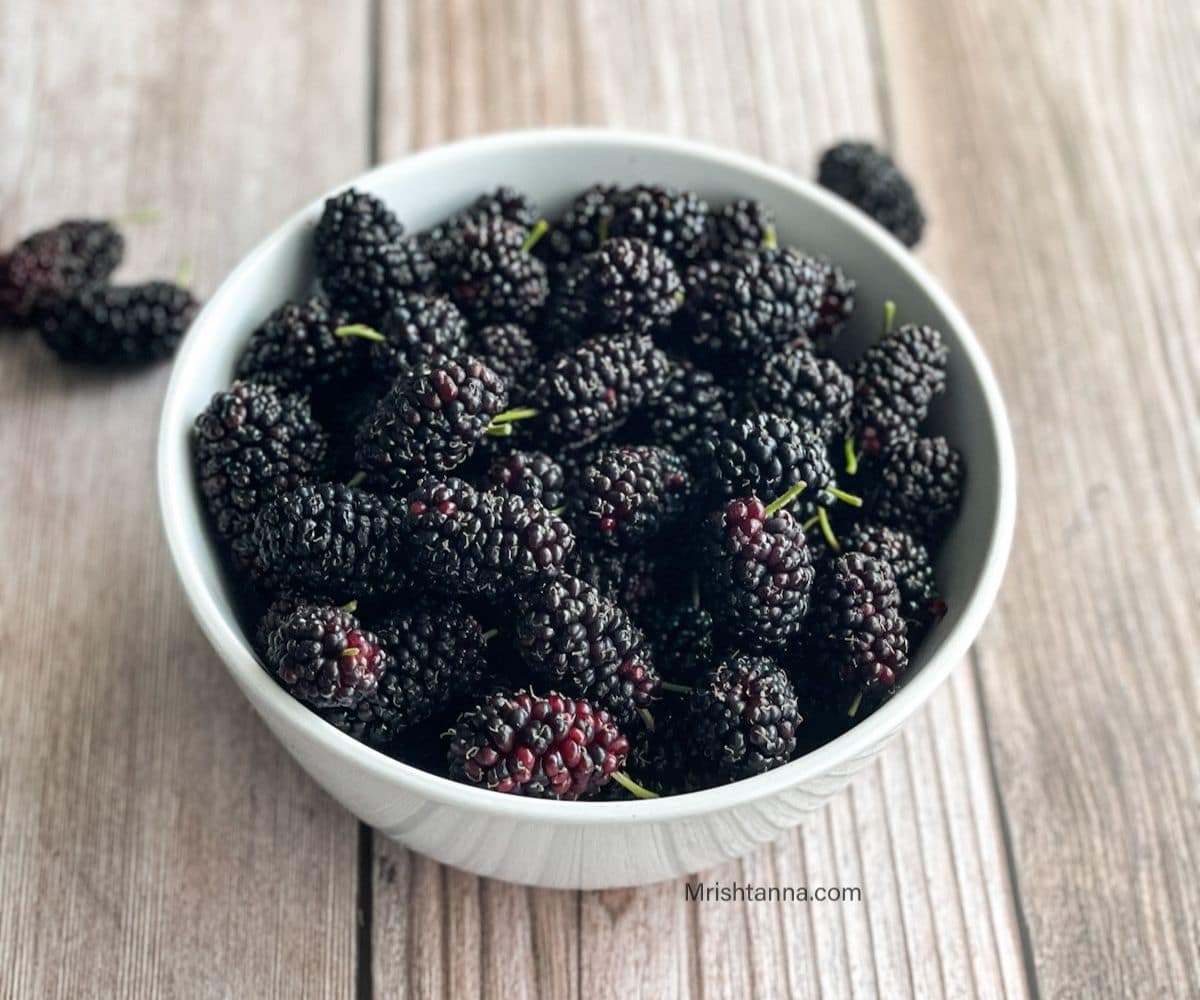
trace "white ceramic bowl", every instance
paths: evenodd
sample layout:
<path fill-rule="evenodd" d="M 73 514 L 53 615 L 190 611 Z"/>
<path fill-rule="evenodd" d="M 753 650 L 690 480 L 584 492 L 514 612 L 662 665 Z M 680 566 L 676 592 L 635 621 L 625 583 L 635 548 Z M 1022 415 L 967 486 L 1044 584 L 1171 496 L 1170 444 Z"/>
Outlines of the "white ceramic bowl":
<path fill-rule="evenodd" d="M 363 821 L 417 851 L 478 874 L 540 886 L 586 888 L 646 883 L 706 868 L 770 840 L 827 799 L 874 757 L 962 659 L 994 600 L 1008 555 L 1015 512 L 1015 462 L 1000 392 L 983 353 L 963 317 L 931 277 L 900 244 L 858 212 L 811 183 L 743 156 L 675 139 L 600 130 L 557 130 L 498 134 L 440 147 L 373 170 L 349 182 L 383 197 L 412 231 L 430 226 L 500 182 L 531 192 L 550 216 L 590 182 L 658 182 L 694 189 L 715 205 L 737 196 L 761 199 L 776 211 L 781 242 L 828 255 L 859 282 L 855 319 L 843 339 L 852 349 L 877 336 L 883 301 L 894 298 L 902 322 L 928 322 L 943 331 L 951 350 L 948 391 L 937 405 L 930 424 L 962 450 L 969 467 L 963 508 L 936 568 L 950 611 L 924 642 L 899 693 L 850 732 L 777 770 L 724 787 L 659 800 L 579 803 L 528 800 L 455 783 L 395 761 L 341 734 L 284 693 L 261 668 L 235 617 L 194 477 L 190 443 L 191 423 L 214 392 L 228 385 L 249 332 L 282 301 L 303 293 L 311 281 L 311 237 L 325 194 L 291 218 L 255 249 L 212 296 L 179 349 L 165 400 L 157 460 L 161 505 L 169 547 L 194 614 L 227 669 L 278 739 L 319 784 Z"/>

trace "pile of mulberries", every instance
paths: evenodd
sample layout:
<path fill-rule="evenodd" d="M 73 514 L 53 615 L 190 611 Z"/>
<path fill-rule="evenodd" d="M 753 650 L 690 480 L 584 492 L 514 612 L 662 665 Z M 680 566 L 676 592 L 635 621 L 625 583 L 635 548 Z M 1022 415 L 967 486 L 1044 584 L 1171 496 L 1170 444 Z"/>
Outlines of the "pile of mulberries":
<path fill-rule="evenodd" d="M 135 368 L 170 358 L 198 311 L 199 303 L 182 284 L 158 280 L 129 285 L 111 284 L 110 278 L 124 257 L 125 239 L 116 224 L 108 220 L 72 219 L 29 235 L 6 252 L 0 251 L 0 328 L 34 327 L 47 347 L 64 362 L 96 368 Z"/>
<path fill-rule="evenodd" d="M 545 219 L 528 194 L 499 185 L 426 232 L 410 234 L 385 202 L 353 188 L 330 198 L 313 229 L 316 287 L 267 316 L 250 334 L 233 383 L 195 420 L 197 478 L 263 666 L 282 688 L 342 733 L 403 761 L 494 792 L 557 799 L 644 797 L 694 791 L 775 769 L 865 717 L 904 682 L 920 643 L 948 611 L 935 575 L 938 549 L 955 517 L 966 473 L 959 452 L 925 426 L 947 384 L 948 350 L 937 330 L 915 322 L 884 330 L 855 361 L 834 341 L 854 316 L 856 282 L 816 249 L 790 246 L 769 205 L 748 198 L 713 205 L 696 193 L 648 184 L 587 187 L 558 219 Z M 45 317 L 50 342 L 66 344 L 118 295 L 90 290 L 120 252 L 103 230 L 69 230 L 0 267 L 0 303 Z M 859 184 L 895 216 L 897 183 L 873 166 Z M 135 353 L 134 332 L 105 348 L 115 358 Z M 161 311 L 187 317 L 182 302 Z"/>

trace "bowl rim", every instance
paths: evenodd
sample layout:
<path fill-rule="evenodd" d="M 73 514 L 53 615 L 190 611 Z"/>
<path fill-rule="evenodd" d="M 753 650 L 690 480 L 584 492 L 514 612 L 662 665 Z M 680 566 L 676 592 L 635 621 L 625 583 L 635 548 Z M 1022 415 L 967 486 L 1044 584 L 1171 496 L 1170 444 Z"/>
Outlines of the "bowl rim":
<path fill-rule="evenodd" d="M 301 207 L 255 246 L 223 280 L 192 325 L 177 352 L 163 401 L 156 460 L 161 519 L 174 566 L 192 612 L 206 637 L 260 716 L 266 716 L 259 700 L 342 763 L 362 768 L 406 794 L 493 817 L 561 824 L 661 823 L 737 808 L 816 778 L 868 753 L 891 735 L 930 698 L 970 649 L 997 595 L 1011 547 L 1016 511 L 1016 462 L 1010 426 L 998 382 L 967 320 L 940 285 L 903 245 L 867 216 L 817 185 L 748 155 L 700 142 L 652 133 L 597 127 L 567 127 L 496 132 L 438 145 L 377 166 L 335 186 Z M 655 799 L 569 802 L 502 795 L 420 770 L 362 744 L 331 726 L 287 694 L 265 673 L 236 620 L 222 615 L 201 574 L 201 544 L 189 540 L 182 512 L 195 499 L 189 435 L 179 436 L 177 428 L 190 425 L 196 414 L 182 411 L 191 365 L 202 356 L 207 324 L 224 309 L 223 296 L 300 227 L 307 225 L 328 197 L 352 185 L 369 185 L 390 173 L 503 150 L 540 150 L 567 145 L 662 151 L 715 163 L 788 189 L 794 196 L 814 201 L 891 258 L 925 292 L 953 326 L 964 353 L 978 380 L 994 432 L 999 496 L 982 569 L 959 620 L 930 659 L 890 700 L 847 732 L 777 769 L 723 786 Z"/>

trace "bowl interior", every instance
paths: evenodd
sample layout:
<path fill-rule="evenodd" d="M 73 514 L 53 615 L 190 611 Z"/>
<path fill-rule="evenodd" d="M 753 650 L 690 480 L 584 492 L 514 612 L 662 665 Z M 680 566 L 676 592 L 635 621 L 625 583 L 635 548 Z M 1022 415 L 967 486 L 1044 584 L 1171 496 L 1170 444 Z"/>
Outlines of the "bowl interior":
<path fill-rule="evenodd" d="M 1015 492 L 1011 446 L 1001 400 L 988 365 L 961 315 L 909 254 L 878 227 L 819 188 L 740 156 L 677 141 L 588 130 L 569 130 L 543 133 L 514 133 L 445 146 L 378 169 L 352 182 L 384 198 L 412 232 L 430 226 L 502 182 L 530 192 L 552 219 L 582 188 L 594 182 L 652 182 L 692 188 L 715 205 L 737 197 L 759 198 L 776 211 L 780 242 L 831 258 L 858 282 L 856 312 L 837 349 L 851 357 L 879 335 L 884 300 L 896 301 L 898 322 L 930 323 L 943 331 L 951 348 L 948 390 L 931 413 L 930 431 L 944 434 L 967 457 L 968 473 L 962 510 L 937 559 L 937 575 L 950 608 L 947 616 L 922 644 L 902 691 L 870 718 L 817 752 L 826 766 L 855 751 L 855 743 L 893 730 L 936 686 L 973 639 L 997 588 L 1010 541 Z M 168 539 L 186 590 L 202 626 L 245 690 L 252 671 L 265 680 L 242 631 L 193 476 L 190 454 L 190 424 L 216 391 L 228 386 L 247 336 L 279 303 L 307 292 L 312 279 L 311 238 L 323 197 L 299 212 L 254 251 L 216 292 L 188 334 L 178 356 L 164 407 L 160 446 L 160 491 Z M 351 744 L 346 753 L 375 753 L 330 730 L 332 735 Z M 259 695 L 291 701 L 270 682 Z M 385 761 L 398 772 L 419 773 L 397 762 Z"/>

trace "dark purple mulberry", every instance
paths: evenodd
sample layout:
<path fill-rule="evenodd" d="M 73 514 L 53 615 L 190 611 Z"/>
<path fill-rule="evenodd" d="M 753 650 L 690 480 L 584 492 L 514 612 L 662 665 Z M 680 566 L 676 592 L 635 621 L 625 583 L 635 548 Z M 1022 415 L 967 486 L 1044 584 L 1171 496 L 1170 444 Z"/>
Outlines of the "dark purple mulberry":
<path fill-rule="evenodd" d="M 60 357 L 69 362 L 100 366 L 134 366 L 162 360 L 172 355 L 199 309 L 199 304 L 187 289 L 165 282 L 156 281 L 130 286 L 95 284 L 84 289 L 74 298 L 53 300 L 40 309 L 36 318 L 42 339 Z"/>
<path fill-rule="evenodd" d="M 391 667 L 391 658 L 376 636 L 363 628 L 352 614 L 340 608 L 305 604 L 301 606 L 272 632 L 267 647 L 267 663 L 287 689 L 297 698 L 317 708 L 346 707 L 356 705 L 375 691 L 380 677 Z"/>
<path fill-rule="evenodd" d="M 401 378 L 383 398 L 358 434 L 356 454 L 361 467 L 373 477 L 397 486 L 425 472 L 447 472 L 468 459 L 491 425 L 492 420 L 505 410 L 508 395 L 502 380 L 478 359 L 464 358 L 460 361 L 448 361 L 421 373 Z"/>
<path fill-rule="evenodd" d="M 404 501 L 407 526 L 413 560 L 430 584 L 441 592 L 489 596 L 506 593 L 521 584 L 560 573 L 574 551 L 575 541 L 568 526 L 537 501 L 511 495 L 477 491 L 461 479 L 426 476 L 417 484 Z"/>
<path fill-rule="evenodd" d="M 703 566 L 699 578 L 704 606 L 711 611 L 720 631 L 740 648 L 761 651 L 781 650 L 801 634 L 813 579 L 812 557 L 802 528 L 787 510 L 752 496 L 732 501 L 706 521 L 703 545 Z"/>
<path fill-rule="evenodd" d="M 629 743 L 605 712 L 594 708 L 586 701 L 569 699 L 553 692 L 539 697 L 525 690 L 512 694 L 496 693 L 458 719 L 449 734 L 449 771 L 452 778 L 499 792 L 533 797 L 570 800 L 590 796 L 606 785 L 612 774 L 624 765 Z"/>
<path fill-rule="evenodd" d="M 648 445 L 618 447 L 600 452 L 585 468 L 572 489 L 567 511 L 581 534 L 626 547 L 640 545 L 660 534 L 684 511 L 691 483 L 686 464 L 679 455 L 663 447 Z"/>
<path fill-rule="evenodd" d="M 620 427 L 636 409 L 658 397 L 667 383 L 670 371 L 668 359 L 647 335 L 592 337 L 573 349 L 559 354 L 549 362 L 530 395 L 531 405 L 540 410 L 539 424 L 545 436 L 567 448 L 579 448 Z"/>
<path fill-rule="evenodd" d="M 857 440 L 868 455 L 877 453 L 906 438 L 914 436 L 927 415 L 933 399 L 945 391 L 948 351 L 939 332 L 930 326 L 905 325 L 887 334 L 870 348 L 850 370 L 854 383 L 854 397 L 851 412 L 851 420 Z"/>
<path fill-rule="evenodd" d="M 487 474 L 486 488 L 532 500 L 540 501 L 547 509 L 553 510 L 563 505 L 565 482 L 564 470 L 560 464 L 545 453 L 517 451 L 496 456 L 492 461 Z"/>
<path fill-rule="evenodd" d="M 728 782 L 762 773 L 786 763 L 795 755 L 798 728 L 803 721 L 795 692 L 786 672 L 770 657 L 738 653 L 717 663 L 698 682 L 690 698 L 688 730 L 690 744 L 694 753 L 706 759 L 720 780 Z"/>
<path fill-rule="evenodd" d="M 893 571 L 889 564 L 855 551 L 832 560 L 818 582 L 810 623 L 810 650 L 820 658 L 807 669 L 821 671 L 842 690 L 877 697 L 891 691 L 907 669 L 909 648 L 906 625 L 900 610 L 900 595 Z"/>
<path fill-rule="evenodd" d="M 703 259 L 707 255 L 709 244 L 709 207 L 693 192 L 658 186 L 638 185 L 617 193 L 612 200 L 612 213 L 607 235 L 614 237 L 630 237 L 643 240 L 660 248 L 682 265 Z"/>
<path fill-rule="evenodd" d="M 907 531 L 929 543 L 939 540 L 956 513 L 961 501 L 965 468 L 961 455 L 942 437 L 907 439 L 894 447 L 884 457 L 869 499 L 870 508 L 875 519 L 881 523 Z"/>
<path fill-rule="evenodd" d="M 858 142 L 844 142 L 829 148 L 821 157 L 818 168 L 818 182 L 845 199 L 873 218 L 905 245 L 911 247 L 918 243 L 923 233 L 925 219 L 913 187 L 891 158 L 868 143 Z"/>
<path fill-rule="evenodd" d="M 79 219 L 66 221 L 28 236 L 8 252 L 0 255 L 0 323 L 9 317 L 21 323 L 56 303 L 73 298 L 90 285 L 106 280 L 122 261 L 125 241 L 118 230 L 108 221 Z"/>
<path fill-rule="evenodd" d="M 826 441 L 831 441 L 844 430 L 850 412 L 854 384 L 833 358 L 818 357 L 805 347 L 788 347 L 769 358 L 750 382 L 750 397 L 757 409 L 781 413 L 814 426 Z"/>
<path fill-rule="evenodd" d="M 268 498 L 276 492 L 291 489 L 322 475 L 327 453 L 327 435 L 313 418 L 308 403 L 301 397 L 281 393 L 273 386 L 236 382 L 231 389 L 215 394 L 207 408 L 197 417 L 194 425 L 195 455 L 201 491 L 219 536 L 234 542 L 251 532 L 255 516 Z"/>
<path fill-rule="evenodd" d="M 807 343 L 818 326 L 825 276 L 818 261 L 786 249 L 766 249 L 755 252 L 738 252 L 722 260 L 707 262 L 690 268 L 684 276 L 685 300 L 679 325 L 698 351 L 715 363 L 736 363 L 748 357 L 764 356 L 791 342 Z"/>
<path fill-rule="evenodd" d="M 406 293 L 426 289 L 436 277 L 433 262 L 418 242 L 404 236 L 404 228 L 391 210 L 376 196 L 350 188 L 327 200 L 315 231 L 315 248 L 318 274 L 323 288 L 333 302 L 357 323 L 376 324 Z"/>

